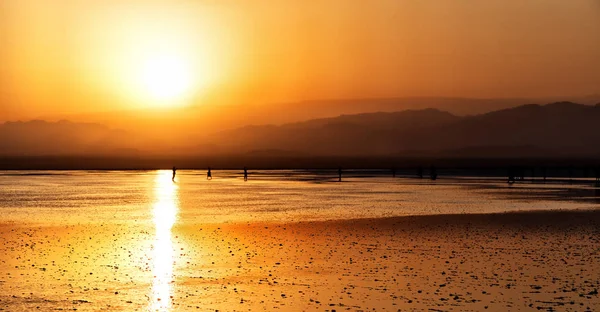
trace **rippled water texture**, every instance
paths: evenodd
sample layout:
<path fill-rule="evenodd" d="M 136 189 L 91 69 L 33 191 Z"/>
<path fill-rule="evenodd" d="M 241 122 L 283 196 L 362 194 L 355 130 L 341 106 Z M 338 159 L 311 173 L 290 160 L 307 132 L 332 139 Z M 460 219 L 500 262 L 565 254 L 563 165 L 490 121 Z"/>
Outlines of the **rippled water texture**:
<path fill-rule="evenodd" d="M 575 181 L 571 184 L 521 182 L 509 186 L 502 178 L 443 177 L 435 181 L 405 177 L 394 177 L 384 172 L 346 171 L 342 182 L 337 182 L 336 172 L 278 171 L 250 171 L 247 183 L 240 171 L 213 171 L 213 180 L 206 180 L 206 172 L 180 170 L 173 183 L 170 171 L 124 172 L 15 172 L 0 172 L 0 310 L 17 311 L 47 310 L 112 311 L 131 311 L 330 310 L 447 310 L 448 306 L 461 310 L 514 310 L 568 306 L 576 310 L 597 309 L 599 281 L 588 278 L 599 274 L 598 212 L 586 212 L 507 215 L 491 217 L 467 214 L 526 210 L 585 209 L 598 207 L 598 189 L 589 181 Z M 387 219 L 383 216 L 464 214 L 460 216 L 438 216 Z"/>
<path fill-rule="evenodd" d="M 565 184 L 524 182 L 510 186 L 501 178 L 442 177 L 436 181 L 402 177 L 394 178 L 383 173 L 365 175 L 358 171 L 345 174 L 343 182 L 339 184 L 335 172 L 327 173 L 300 171 L 250 171 L 250 180 L 244 183 L 242 171 L 213 171 L 213 180 L 207 180 L 205 171 L 188 171 L 180 170 L 173 184 L 170 171 L 126 172 L 92 172 L 78 171 L 22 172 L 10 171 L 0 172 L 0 206 L 3 221 L 76 223 L 132 221 L 150 224 L 154 220 L 157 202 L 175 201 L 179 214 L 167 217 L 186 223 L 208 223 L 262 221 L 286 221 L 325 220 L 433 214 L 482 213 L 527 210 L 576 209 L 596 207 L 600 200 L 600 190 L 589 183 Z M 168 191 L 172 191 L 171 198 L 161 198 Z"/>

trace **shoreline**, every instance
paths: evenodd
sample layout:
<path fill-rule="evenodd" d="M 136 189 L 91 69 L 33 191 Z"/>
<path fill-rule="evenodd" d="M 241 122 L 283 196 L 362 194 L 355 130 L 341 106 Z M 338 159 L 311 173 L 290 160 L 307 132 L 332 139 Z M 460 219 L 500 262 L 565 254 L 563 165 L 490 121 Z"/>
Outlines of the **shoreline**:
<path fill-rule="evenodd" d="M 518 158 L 462 157 L 422 156 L 401 156 L 397 155 L 381 156 L 377 155 L 339 156 L 332 155 L 326 156 L 276 156 L 230 155 L 157 155 L 153 156 L 131 155 L 114 156 L 104 155 L 40 155 L 36 156 L 20 155 L 0 155 L 0 170 L 151 170 L 168 169 L 175 166 L 181 169 L 195 169 L 202 170 L 210 167 L 216 170 L 238 169 L 245 167 L 262 170 L 287 169 L 337 169 L 337 167 L 359 169 L 415 169 L 421 165 L 427 170 L 432 164 L 441 169 L 480 170 L 504 170 L 508 167 L 518 166 L 526 169 L 547 167 L 547 169 L 574 170 L 573 174 L 579 175 L 584 170 L 592 171 L 600 169 L 600 161 L 597 155 L 566 157 L 534 157 Z"/>
<path fill-rule="evenodd" d="M 545 225 L 571 224 L 581 221 L 600 226 L 600 208 L 581 209 L 539 210 L 505 211 L 507 212 L 436 214 L 391 216 L 360 218 L 313 220 L 283 221 L 245 221 L 205 222 L 188 221 L 184 223 L 176 222 L 172 227 L 193 227 L 197 226 L 210 227 L 269 226 L 301 226 L 310 224 L 316 226 L 337 225 L 341 226 L 354 225 L 379 225 L 432 224 L 460 225 L 482 223 L 504 225 L 515 225 L 534 224 Z M 115 222 L 99 223 L 55 224 L 45 224 L 41 222 L 0 221 L 0 226 L 25 227 L 29 226 L 42 227 L 57 227 L 100 226 L 122 225 L 126 220 L 120 220 Z M 136 225 L 143 226 L 143 222 Z"/>
<path fill-rule="evenodd" d="M 559 210 L 541 210 L 515 211 L 484 213 L 476 213 L 413 215 L 372 218 L 340 219 L 284 222 L 270 221 L 211 223 L 197 223 L 177 224 L 173 227 L 182 229 L 200 227 L 213 229 L 220 228 L 225 229 L 229 228 L 234 229 L 251 228 L 256 229 L 264 227 L 309 228 L 335 228 L 346 229 L 359 228 L 384 229 L 428 230 L 434 228 L 455 230 L 473 227 L 499 229 L 497 228 L 524 230 L 524 231 L 537 230 L 544 228 L 549 229 L 565 230 L 567 228 L 587 228 L 591 230 L 600 229 L 600 207 L 591 209 Z"/>

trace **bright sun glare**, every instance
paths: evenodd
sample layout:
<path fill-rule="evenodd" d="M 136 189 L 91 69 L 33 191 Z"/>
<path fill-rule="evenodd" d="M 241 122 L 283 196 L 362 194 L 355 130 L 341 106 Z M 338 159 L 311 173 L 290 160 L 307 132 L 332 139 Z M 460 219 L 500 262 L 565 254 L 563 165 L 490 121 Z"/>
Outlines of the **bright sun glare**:
<path fill-rule="evenodd" d="M 192 82 L 190 65 L 186 63 L 183 59 L 174 55 L 158 55 L 147 59 L 143 67 L 142 79 L 146 90 L 153 100 L 157 100 L 167 105 L 172 105 L 172 101 L 178 100 L 185 96 L 190 91 Z"/>
<path fill-rule="evenodd" d="M 152 299 L 150 308 L 147 310 L 158 311 L 166 311 L 170 310 L 171 304 L 172 284 L 173 276 L 173 253 L 172 228 L 176 221 L 178 210 L 178 188 L 176 184 L 171 181 L 170 171 L 159 171 L 156 176 L 155 195 L 156 199 L 154 207 L 155 240 L 153 246 L 153 271 L 154 277 L 152 285 Z"/>

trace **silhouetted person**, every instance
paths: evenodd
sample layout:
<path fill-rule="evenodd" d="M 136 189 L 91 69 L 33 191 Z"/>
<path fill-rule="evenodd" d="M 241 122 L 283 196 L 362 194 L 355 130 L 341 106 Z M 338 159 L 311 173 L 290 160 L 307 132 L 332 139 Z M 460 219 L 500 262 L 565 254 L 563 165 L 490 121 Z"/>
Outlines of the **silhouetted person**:
<path fill-rule="evenodd" d="M 211 180 L 212 178 L 211 169 L 212 168 L 208 167 L 207 176 L 207 180 Z"/>
<path fill-rule="evenodd" d="M 547 169 L 546 167 L 542 167 L 542 172 L 544 184 L 546 182 L 547 178 Z"/>
<path fill-rule="evenodd" d="M 516 175 L 515 171 L 516 171 L 514 167 L 509 167 L 508 170 L 508 183 L 510 184 L 514 183 L 516 179 Z"/>
<path fill-rule="evenodd" d="M 248 174 L 247 169 L 248 168 L 244 167 L 244 181 L 247 181 L 248 179 Z"/>
<path fill-rule="evenodd" d="M 430 169 L 430 176 L 431 180 L 436 180 L 438 175 L 437 176 L 437 171 L 436 167 L 432 165 Z"/>
<path fill-rule="evenodd" d="M 338 181 L 341 182 L 342 180 L 342 167 L 339 167 L 338 170 Z"/>
<path fill-rule="evenodd" d="M 176 169 L 175 165 L 172 169 L 172 181 L 174 182 L 176 174 L 177 167 Z"/>
<path fill-rule="evenodd" d="M 396 169 L 394 168 L 392 168 L 392 173 L 393 177 L 396 177 Z"/>
<path fill-rule="evenodd" d="M 417 174 L 419 178 L 423 178 L 423 169 L 420 165 L 417 169 Z"/>

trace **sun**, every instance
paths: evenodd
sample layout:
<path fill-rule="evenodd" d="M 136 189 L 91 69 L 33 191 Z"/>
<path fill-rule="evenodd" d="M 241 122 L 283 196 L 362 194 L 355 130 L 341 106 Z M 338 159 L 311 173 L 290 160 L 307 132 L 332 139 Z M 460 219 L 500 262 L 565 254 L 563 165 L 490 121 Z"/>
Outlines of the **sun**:
<path fill-rule="evenodd" d="M 165 105 L 180 100 L 189 94 L 192 86 L 191 65 L 186 63 L 184 59 L 176 55 L 164 54 L 157 55 L 147 58 L 143 65 L 141 78 L 146 91 L 151 98 Z"/>

